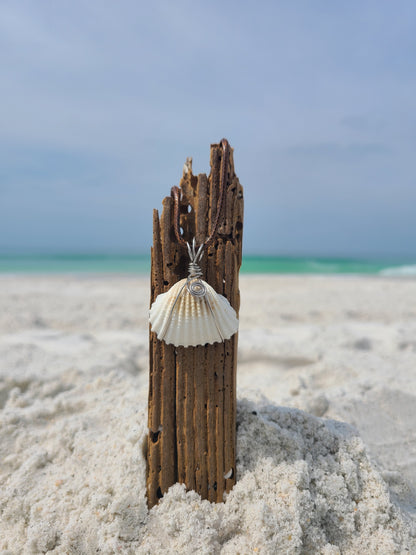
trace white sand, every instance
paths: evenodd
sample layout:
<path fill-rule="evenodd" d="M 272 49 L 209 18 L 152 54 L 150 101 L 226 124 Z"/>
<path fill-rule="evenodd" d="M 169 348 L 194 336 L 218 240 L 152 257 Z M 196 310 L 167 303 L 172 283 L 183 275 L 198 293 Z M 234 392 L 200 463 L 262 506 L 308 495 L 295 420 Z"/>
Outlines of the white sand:
<path fill-rule="evenodd" d="M 145 466 L 143 454 L 146 439 L 148 281 L 134 278 L 2 277 L 0 284 L 0 554 L 52 553 L 56 554 L 215 553 L 280 553 L 365 554 L 416 553 L 416 281 L 385 278 L 303 277 L 241 277 L 242 302 L 238 380 L 238 482 L 224 504 L 211 504 L 176 484 L 157 507 L 148 512 L 145 501 Z"/>

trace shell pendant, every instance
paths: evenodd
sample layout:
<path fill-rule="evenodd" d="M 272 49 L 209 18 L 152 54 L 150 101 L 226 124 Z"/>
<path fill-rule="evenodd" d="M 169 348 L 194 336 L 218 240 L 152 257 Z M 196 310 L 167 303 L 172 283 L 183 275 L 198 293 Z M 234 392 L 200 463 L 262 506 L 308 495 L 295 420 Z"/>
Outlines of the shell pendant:
<path fill-rule="evenodd" d="M 157 336 L 159 340 L 163 340 L 168 344 L 184 347 L 211 344 L 229 339 L 238 329 L 238 321 L 235 310 L 231 306 L 229 302 L 223 295 L 219 294 L 207 283 L 200 278 L 202 274 L 198 265 L 203 253 L 201 245 L 196 252 L 195 239 L 191 247 L 188 243 L 188 251 L 190 258 L 188 278 L 183 279 L 171 287 L 168 291 L 157 296 L 150 309 L 149 318 L 152 330 Z"/>

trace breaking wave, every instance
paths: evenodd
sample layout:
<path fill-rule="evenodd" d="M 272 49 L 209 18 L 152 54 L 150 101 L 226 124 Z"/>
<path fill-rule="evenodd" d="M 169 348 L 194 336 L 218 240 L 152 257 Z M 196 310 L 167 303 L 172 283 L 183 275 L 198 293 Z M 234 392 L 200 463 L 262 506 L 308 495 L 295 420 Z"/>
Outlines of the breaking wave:
<path fill-rule="evenodd" d="M 393 277 L 397 277 L 416 276 L 416 264 L 411 265 L 405 265 L 394 267 L 389 267 L 382 269 L 379 273 L 384 276 Z"/>

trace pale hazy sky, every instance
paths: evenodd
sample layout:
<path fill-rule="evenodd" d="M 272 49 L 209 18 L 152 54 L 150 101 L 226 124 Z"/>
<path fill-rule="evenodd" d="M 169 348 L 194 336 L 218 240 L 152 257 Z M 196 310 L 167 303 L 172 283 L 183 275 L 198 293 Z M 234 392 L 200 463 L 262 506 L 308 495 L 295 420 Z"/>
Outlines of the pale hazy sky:
<path fill-rule="evenodd" d="M 416 2 L 411 1 L 210 1 L 4 1 L 0 5 L 0 249 L 71 251 L 149 251 L 152 211 L 179 181 L 186 156 L 194 157 L 194 173 L 209 172 L 209 145 L 226 136 L 234 148 L 236 171 L 245 189 L 245 252 L 250 253 L 398 256 L 416 254 Z"/>

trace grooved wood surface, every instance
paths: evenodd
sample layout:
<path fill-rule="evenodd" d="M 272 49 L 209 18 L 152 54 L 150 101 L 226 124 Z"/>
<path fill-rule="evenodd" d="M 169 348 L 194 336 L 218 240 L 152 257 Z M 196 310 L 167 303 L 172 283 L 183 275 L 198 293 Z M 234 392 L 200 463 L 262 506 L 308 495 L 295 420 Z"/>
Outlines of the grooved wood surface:
<path fill-rule="evenodd" d="M 204 498 L 214 502 L 223 502 L 223 494 L 231 489 L 236 480 L 235 456 L 236 440 L 236 372 L 238 333 L 223 343 L 192 347 L 176 347 L 159 340 L 149 328 L 149 385 L 147 465 L 147 494 L 149 507 L 154 506 L 172 484 L 178 482 L 185 483 L 187 488 L 195 490 Z M 234 171 L 233 154 L 231 149 L 228 166 L 226 199 L 216 239 L 204 254 L 200 264 L 204 279 L 219 293 L 225 296 L 238 314 L 240 301 L 238 276 L 241 264 L 243 221 L 243 190 Z M 220 171 L 223 151 L 219 143 L 211 146 L 210 164 L 212 169 L 208 178 L 205 174 L 193 176 L 191 164 L 186 165 L 180 184 L 182 194 L 180 223 L 185 239 L 190 242 L 195 237 L 198 245 L 210 234 L 215 219 L 220 186 Z M 173 224 L 173 202 L 170 196 L 163 200 L 163 209 L 160 218 L 156 209 L 153 215 L 153 246 L 151 252 L 151 305 L 159 293 L 165 292 L 178 281 L 188 275 L 188 256 L 186 250 L 175 239 Z"/>

